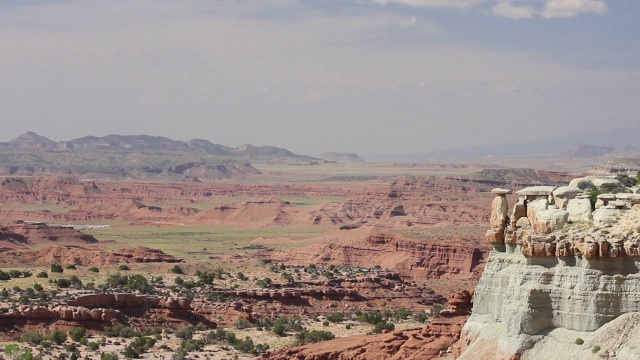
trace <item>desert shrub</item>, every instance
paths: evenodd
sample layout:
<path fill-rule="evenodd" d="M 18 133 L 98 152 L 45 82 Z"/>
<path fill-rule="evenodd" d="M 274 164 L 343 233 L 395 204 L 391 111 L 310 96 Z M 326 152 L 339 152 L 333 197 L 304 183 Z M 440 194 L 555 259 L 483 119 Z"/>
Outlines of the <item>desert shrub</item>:
<path fill-rule="evenodd" d="M 120 265 L 119 265 L 118 269 L 122 271 L 129 271 L 130 269 L 130 267 L 128 265 L 122 264 Z"/>
<path fill-rule="evenodd" d="M 372 324 L 376 324 L 382 321 L 383 319 L 382 313 L 380 311 L 376 310 L 377 311 L 368 311 L 357 315 L 357 320 L 361 322 L 364 322 Z"/>
<path fill-rule="evenodd" d="M 409 318 L 412 314 L 411 311 L 405 308 L 400 308 L 395 311 L 392 316 L 397 320 L 405 319 Z"/>
<path fill-rule="evenodd" d="M 293 283 L 294 282 L 294 278 L 293 277 L 290 273 L 284 272 L 282 275 L 285 280 L 289 283 Z"/>
<path fill-rule="evenodd" d="M 393 323 L 389 323 L 385 321 L 381 321 L 377 323 L 376 323 L 372 332 L 376 334 L 382 333 L 384 329 L 385 330 L 392 331 L 396 328 L 395 327 Z"/>
<path fill-rule="evenodd" d="M 615 176 L 616 180 L 620 181 L 621 184 L 626 187 L 632 187 L 637 185 L 638 181 L 637 177 L 632 177 L 628 175 L 622 174 Z"/>
<path fill-rule="evenodd" d="M 152 347 L 155 345 L 155 339 L 149 337 L 141 336 L 132 341 L 130 344 L 125 347 L 123 354 L 126 358 L 138 358 Z"/>
<path fill-rule="evenodd" d="M 351 329 L 351 325 L 349 324 L 348 323 L 345 327 L 345 329 L 350 330 Z"/>
<path fill-rule="evenodd" d="M 67 337 L 67 333 L 60 330 L 54 330 L 53 332 L 49 334 L 46 338 L 56 344 L 59 345 L 63 344 L 66 341 Z"/>
<path fill-rule="evenodd" d="M 594 185 L 590 182 L 592 181 L 584 180 L 582 181 L 580 181 L 576 186 L 582 190 L 585 191 L 591 191 L 595 189 Z"/>
<path fill-rule="evenodd" d="M 338 323 L 344 321 L 344 314 L 342 313 L 337 312 L 330 314 L 326 315 L 327 320 L 334 323 Z"/>
<path fill-rule="evenodd" d="M 184 274 L 184 272 L 182 268 L 180 266 L 176 265 L 170 269 L 171 274 L 172 273 L 179 274 Z"/>
<path fill-rule="evenodd" d="M 253 351 L 254 349 L 254 344 L 252 339 L 248 336 L 246 336 L 244 340 L 240 339 L 237 339 L 232 345 L 235 349 L 241 352 L 245 353 L 249 353 Z"/>
<path fill-rule="evenodd" d="M 255 322 L 255 326 L 258 328 L 262 328 L 267 330 L 271 330 L 273 325 L 273 323 L 271 320 L 271 319 L 264 317 L 259 317 Z"/>
<path fill-rule="evenodd" d="M 258 287 L 265 288 L 269 287 L 272 283 L 272 280 L 269 278 L 266 278 L 256 281 L 256 284 Z"/>
<path fill-rule="evenodd" d="M 336 338 L 331 332 L 322 330 L 314 330 L 310 331 L 304 330 L 296 334 L 296 340 L 294 344 L 299 345 L 307 343 L 312 343 L 329 340 Z"/>
<path fill-rule="evenodd" d="M 80 279 L 76 275 L 72 275 L 69 279 L 70 283 L 74 285 L 81 285 L 82 283 Z"/>
<path fill-rule="evenodd" d="M 53 272 L 58 273 L 62 273 L 64 270 L 60 264 L 51 264 L 50 267 L 50 271 Z"/>
<path fill-rule="evenodd" d="M 575 342 L 577 345 L 581 345 L 584 344 L 584 340 L 580 338 L 577 338 L 575 341 Z"/>
<path fill-rule="evenodd" d="M 250 327 L 250 322 L 246 319 L 242 317 L 239 317 L 235 323 L 235 327 L 238 329 L 244 329 Z"/>
<path fill-rule="evenodd" d="M 282 316 L 275 321 L 273 325 L 272 330 L 275 334 L 279 336 L 283 336 L 288 331 L 299 331 L 303 330 L 301 321 L 299 317 L 295 316 L 290 319 L 286 318 L 287 317 Z"/>
<path fill-rule="evenodd" d="M 0 280 L 10 280 L 11 278 L 11 276 L 6 272 L 2 270 L 0 270 Z"/>
<path fill-rule="evenodd" d="M 237 274 L 237 278 L 241 280 L 246 280 L 247 278 L 242 272 L 238 272 Z"/>
<path fill-rule="evenodd" d="M 31 345 L 40 345 L 44 339 L 44 337 L 41 333 L 37 332 L 25 332 L 20 338 L 20 342 L 27 343 Z"/>
<path fill-rule="evenodd" d="M 177 330 L 174 334 L 177 337 L 184 340 L 188 340 L 192 339 L 196 331 L 194 327 L 190 326 Z"/>
<path fill-rule="evenodd" d="M 83 327 L 74 327 L 69 331 L 69 335 L 73 341 L 78 342 L 83 338 L 85 337 L 86 333 L 86 329 Z"/>
<path fill-rule="evenodd" d="M 181 343 L 180 347 L 186 351 L 186 352 L 197 351 L 201 350 L 204 346 L 205 345 L 204 341 L 200 340 L 195 340 L 191 339 L 189 340 L 183 340 Z"/>
<path fill-rule="evenodd" d="M 441 305 L 437 304 L 434 304 L 430 310 L 430 315 L 433 316 L 438 316 L 442 310 L 443 308 Z"/>
<path fill-rule="evenodd" d="M 39 272 L 36 276 L 38 278 L 48 278 L 48 274 L 46 272 L 42 271 L 43 272 Z"/>
<path fill-rule="evenodd" d="M 210 284 L 212 284 L 216 276 L 214 273 L 204 272 L 197 271 L 195 275 L 199 278 L 198 279 L 197 285 L 200 286 Z"/>
<path fill-rule="evenodd" d="M 132 328 L 121 324 L 117 324 L 113 326 L 106 326 L 103 331 L 105 336 L 110 337 L 117 337 L 130 338 L 141 335 Z"/>
<path fill-rule="evenodd" d="M 425 323 L 428 319 L 429 317 L 425 311 L 421 311 L 421 312 L 414 315 L 414 320 L 418 321 L 416 322 Z"/>
<path fill-rule="evenodd" d="M 76 266 L 75 264 L 71 264 L 69 265 L 68 265 L 64 268 L 69 269 L 73 270 L 78 268 Z"/>
<path fill-rule="evenodd" d="M 22 348 L 16 344 L 10 344 L 5 347 L 4 352 L 6 356 L 10 359 L 25 360 L 32 360 L 33 358 L 32 350 L 29 348 Z"/>
<path fill-rule="evenodd" d="M 37 283 L 36 283 L 33 285 L 33 289 L 36 291 L 43 291 L 43 289 L 42 285 L 41 285 Z"/>
<path fill-rule="evenodd" d="M 86 345 L 92 350 L 95 351 L 99 349 L 100 345 L 98 342 L 90 342 Z"/>
<path fill-rule="evenodd" d="M 591 353 L 596 353 L 600 351 L 601 349 L 601 347 L 597 345 L 594 345 L 591 350 L 593 352 Z"/>
<path fill-rule="evenodd" d="M 111 288 L 115 288 L 127 290 L 135 290 L 139 291 L 143 293 L 150 293 L 154 291 L 154 287 L 150 285 L 145 277 L 139 274 L 131 275 L 112 275 L 107 278 L 106 287 Z"/>
<path fill-rule="evenodd" d="M 94 266 L 87 269 L 87 270 L 91 272 L 98 273 L 99 273 L 99 268 Z"/>
<path fill-rule="evenodd" d="M 69 288 L 71 285 L 71 281 L 68 279 L 60 278 L 62 279 L 57 279 L 56 282 L 55 282 L 58 287 L 63 288 Z"/>
<path fill-rule="evenodd" d="M 8 273 L 9 274 L 11 278 L 18 278 L 22 276 L 22 272 L 18 270 L 12 269 L 13 270 L 9 270 Z"/>
<path fill-rule="evenodd" d="M 116 360 L 119 358 L 117 353 L 102 353 L 100 357 L 100 360 Z"/>

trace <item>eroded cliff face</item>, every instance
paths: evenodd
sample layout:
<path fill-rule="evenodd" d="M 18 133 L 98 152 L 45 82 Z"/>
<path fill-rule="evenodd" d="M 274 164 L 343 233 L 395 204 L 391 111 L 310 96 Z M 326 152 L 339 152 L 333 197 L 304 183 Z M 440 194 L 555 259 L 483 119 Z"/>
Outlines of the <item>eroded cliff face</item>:
<path fill-rule="evenodd" d="M 575 339 L 588 337 L 582 333 L 592 333 L 623 314 L 640 312 L 640 278 L 637 261 L 628 258 L 624 261 L 609 259 L 588 260 L 577 258 L 562 260 L 546 258 L 525 258 L 517 247 L 504 252 L 495 251 L 491 255 L 475 292 L 476 300 L 471 317 L 463 329 L 461 344 L 461 359 L 514 359 L 541 358 L 532 349 L 552 331 L 570 330 L 578 335 L 564 338 L 569 351 L 590 350 L 585 356 L 593 356 L 591 346 L 579 347 L 575 343 Z M 548 355 L 544 358 L 568 358 L 566 352 Z"/>
<path fill-rule="evenodd" d="M 628 333 L 640 320 L 640 258 L 633 245 L 638 242 L 640 207 L 629 203 L 616 206 L 616 214 L 604 222 L 598 222 L 589 214 L 587 220 L 567 221 L 567 213 L 560 213 L 562 207 L 552 205 L 560 196 L 553 196 L 553 189 L 525 189 L 517 193 L 523 195 L 515 206 L 510 219 L 504 216 L 506 204 L 493 204 L 492 227 L 487 236 L 494 248 L 490 255 L 475 291 L 473 314 L 463 328 L 461 339 L 454 350 L 460 359 L 594 359 L 601 358 L 640 359 L 640 350 L 637 346 L 638 335 Z M 495 194 L 504 200 L 505 189 L 496 189 Z M 546 212 L 559 212 L 558 216 L 547 216 Z"/>
<path fill-rule="evenodd" d="M 478 279 L 483 267 L 488 248 L 462 244 L 456 244 L 426 243 L 409 239 L 405 239 L 397 235 L 385 233 L 369 235 L 365 239 L 346 242 L 334 242 L 321 244 L 293 250 L 289 249 L 269 249 L 261 252 L 260 256 L 271 261 L 281 262 L 297 266 L 306 266 L 310 264 L 325 266 L 333 265 L 370 267 L 375 264 L 415 279 L 440 278 L 455 278 Z"/>

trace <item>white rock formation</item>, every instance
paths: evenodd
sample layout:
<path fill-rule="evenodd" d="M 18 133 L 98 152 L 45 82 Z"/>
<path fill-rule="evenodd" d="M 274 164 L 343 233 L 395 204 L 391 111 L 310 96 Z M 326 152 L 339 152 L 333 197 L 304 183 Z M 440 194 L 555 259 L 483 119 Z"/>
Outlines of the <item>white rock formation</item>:
<path fill-rule="evenodd" d="M 601 207 L 594 211 L 592 215 L 594 224 L 599 225 L 615 222 L 617 216 L 619 212 L 615 207 L 611 206 L 605 206 Z"/>
<path fill-rule="evenodd" d="M 640 312 L 640 278 L 636 262 L 631 258 L 589 260 L 577 258 L 564 259 L 560 258 L 525 258 L 519 251 L 509 252 L 492 252 L 475 292 L 475 299 L 472 316 L 464 327 L 460 343 L 464 348 L 460 359 L 513 359 L 518 353 L 529 359 L 552 359 L 555 353 L 540 357 L 540 352 L 533 351 L 541 340 L 546 338 L 548 331 L 593 332 L 609 322 L 626 313 Z M 569 346 L 576 338 L 562 339 L 561 345 Z M 569 359 L 574 358 L 565 351 L 559 358 Z M 630 354 L 639 354 L 637 347 Z"/>
<path fill-rule="evenodd" d="M 590 221 L 592 216 L 591 201 L 587 198 L 576 198 L 568 200 L 566 205 L 566 209 L 569 214 L 568 221 L 572 222 L 581 221 Z"/>

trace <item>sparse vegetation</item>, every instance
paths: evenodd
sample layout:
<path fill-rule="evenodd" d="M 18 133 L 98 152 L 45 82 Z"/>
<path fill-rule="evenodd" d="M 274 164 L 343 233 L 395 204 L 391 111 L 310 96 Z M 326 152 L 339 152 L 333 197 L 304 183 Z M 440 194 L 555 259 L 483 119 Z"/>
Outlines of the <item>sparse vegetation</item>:
<path fill-rule="evenodd" d="M 295 345 L 301 345 L 307 343 L 313 343 L 323 341 L 330 340 L 335 338 L 334 334 L 328 331 L 318 330 L 306 331 L 308 330 L 303 330 L 296 334 L 296 338 Z"/>

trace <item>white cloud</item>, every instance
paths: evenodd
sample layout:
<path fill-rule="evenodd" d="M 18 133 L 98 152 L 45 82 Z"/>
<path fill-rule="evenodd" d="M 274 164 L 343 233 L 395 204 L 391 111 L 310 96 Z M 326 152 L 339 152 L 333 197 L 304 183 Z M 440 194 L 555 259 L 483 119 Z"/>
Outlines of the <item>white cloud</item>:
<path fill-rule="evenodd" d="M 567 17 L 574 17 L 581 13 L 586 13 L 605 14 L 608 10 L 605 2 L 598 0 L 548 0 L 542 11 L 542 16 L 546 18 Z"/>
<path fill-rule="evenodd" d="M 527 6 L 515 6 L 510 3 L 506 2 L 501 2 L 494 6 L 492 10 L 492 14 L 496 16 L 504 17 L 515 20 L 519 19 L 524 18 L 528 19 L 533 18 L 536 12 L 533 7 Z"/>
<path fill-rule="evenodd" d="M 486 0 L 369 0 L 377 4 L 384 5 L 392 4 L 403 5 L 412 7 L 439 8 L 460 8 L 465 9 L 479 3 L 486 2 Z"/>

